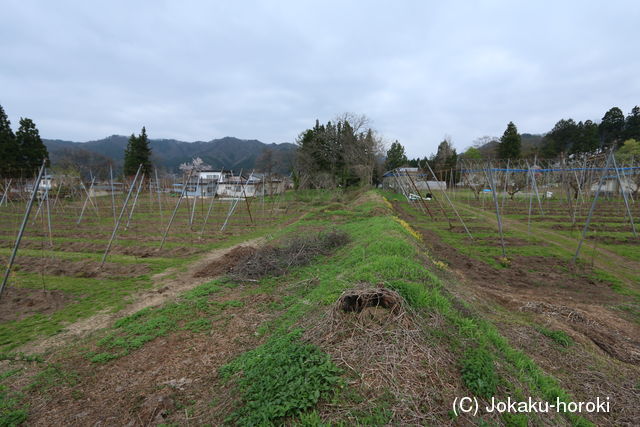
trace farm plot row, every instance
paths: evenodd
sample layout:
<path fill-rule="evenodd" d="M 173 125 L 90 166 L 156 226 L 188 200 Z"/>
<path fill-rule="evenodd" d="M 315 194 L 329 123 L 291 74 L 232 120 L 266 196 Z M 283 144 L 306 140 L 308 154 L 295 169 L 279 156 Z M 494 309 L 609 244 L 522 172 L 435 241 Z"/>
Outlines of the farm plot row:
<path fill-rule="evenodd" d="M 455 277 L 461 279 L 461 285 L 452 291 L 470 301 L 485 316 L 493 321 L 511 344 L 531 355 L 538 364 L 554 374 L 569 388 L 576 399 L 597 395 L 606 395 L 617 401 L 619 409 L 634 418 L 640 416 L 634 408 L 637 397 L 637 386 L 640 377 L 640 285 L 638 281 L 639 261 L 628 254 L 609 253 L 602 245 L 587 245 L 575 266 L 571 262 L 577 241 L 546 227 L 547 223 L 534 223 L 529 235 L 526 220 L 505 215 L 503 219 L 506 253 L 504 258 L 499 240 L 495 212 L 487 211 L 458 202 L 456 208 L 467 213 L 475 212 L 476 219 L 466 222 L 474 237 L 468 237 L 466 233 L 452 232 L 441 216 L 434 220 L 391 192 L 387 197 L 391 198 L 398 215 L 419 232 L 432 256 L 453 272 Z M 544 337 L 552 337 L 561 350 L 545 341 Z M 487 235 L 492 236 L 492 245 L 486 245 Z M 635 245 L 632 252 L 638 254 L 640 247 Z M 602 424 L 617 424 L 611 420 Z"/>
<path fill-rule="evenodd" d="M 119 311 L 137 294 L 150 288 L 157 274 L 179 275 L 184 266 L 203 253 L 234 244 L 239 241 L 272 232 L 278 227 L 296 220 L 305 209 L 304 204 L 294 201 L 273 206 L 272 210 L 254 209 L 250 218 L 246 204 L 238 203 L 232 215 L 228 214 L 232 201 L 217 201 L 202 234 L 203 218 L 200 210 L 192 211 L 185 204 L 178 210 L 164 246 L 159 246 L 173 210 L 155 210 L 146 197 L 140 199 L 127 230 L 121 225 L 104 265 L 102 258 L 112 233 L 114 224 L 109 204 L 97 197 L 100 216 L 88 208 L 79 225 L 77 216 L 71 213 L 80 202 L 61 202 L 51 213 L 51 235 L 49 234 L 47 217 L 33 209 L 6 289 L 0 304 L 0 349 L 4 351 L 16 348 L 38 337 L 55 334 L 67 325 L 100 312 Z M 24 207 L 15 204 L 0 208 L 0 263 L 5 264 L 12 250 Z M 219 228 L 228 215 L 230 220 L 222 233 Z"/>

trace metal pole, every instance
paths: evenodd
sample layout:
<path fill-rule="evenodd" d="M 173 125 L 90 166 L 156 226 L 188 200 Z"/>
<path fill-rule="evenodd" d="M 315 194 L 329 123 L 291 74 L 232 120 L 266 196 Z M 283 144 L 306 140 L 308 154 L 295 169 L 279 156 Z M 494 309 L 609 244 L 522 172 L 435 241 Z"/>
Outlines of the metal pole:
<path fill-rule="evenodd" d="M 87 196 L 84 203 L 79 217 L 77 221 L 77 224 L 80 224 L 81 221 L 86 208 L 87 203 L 90 197 L 91 191 L 93 187 L 95 179 L 95 177 L 93 177 L 91 182 L 89 190 L 87 192 Z"/>
<path fill-rule="evenodd" d="M 192 210 L 191 209 L 191 214 L 189 224 L 191 228 L 193 225 L 194 218 L 197 205 L 198 195 L 198 194 L 201 190 L 200 186 L 201 178 L 200 173 L 197 180 L 196 185 Z"/>
<path fill-rule="evenodd" d="M 3 195 L 2 200 L 0 200 L 0 205 L 1 207 L 4 202 L 5 206 L 7 205 L 8 192 L 10 188 L 12 181 L 12 179 L 9 179 L 9 181 L 7 185 L 5 187 Z"/>
<path fill-rule="evenodd" d="M 43 173 L 45 168 L 46 160 L 43 161 L 37 177 L 34 183 L 34 188 L 33 186 L 31 197 L 27 206 L 19 232 L 15 242 L 14 247 L 7 266 L 0 289 L 0 299 L 1 297 L 7 282 L 23 235 L 28 222 L 29 215 L 31 211 Z"/>
<path fill-rule="evenodd" d="M 487 180 L 488 180 L 491 187 L 494 202 L 495 206 L 498 224 L 502 250 L 503 258 L 506 258 L 506 253 L 504 241 L 502 223 L 500 214 L 498 201 L 495 188 L 492 171 L 489 167 L 488 172 L 488 176 Z M 485 175 L 487 175 L 487 171 L 485 169 Z"/>
<path fill-rule="evenodd" d="M 613 162 L 614 170 L 615 168 L 618 184 L 621 190 L 629 219 L 631 224 L 634 237 L 638 237 L 636 230 L 631 210 L 629 204 L 625 189 L 623 187 L 618 167 L 614 155 L 612 158 Z"/>
<path fill-rule="evenodd" d="M 139 195 L 144 182 L 145 174 L 146 173 L 143 173 L 140 180 L 132 206 L 131 210 L 130 210 L 127 222 L 125 226 L 125 230 L 127 230 L 130 224 L 131 219 L 132 219 Z"/>
<path fill-rule="evenodd" d="M 156 183 L 156 190 L 158 198 L 158 202 L 160 217 L 160 223 L 162 226 L 163 220 L 163 216 L 161 198 L 159 182 L 157 170 L 157 168 L 154 168 Z"/>
<path fill-rule="evenodd" d="M 539 194 L 536 180 L 534 175 L 527 161 L 527 166 L 531 175 L 533 186 L 538 202 L 541 215 L 545 215 L 542 207 L 541 200 Z"/>
<path fill-rule="evenodd" d="M 251 223 L 253 224 L 254 223 L 251 212 L 250 207 L 246 194 L 245 189 L 248 184 L 249 177 L 250 178 L 251 178 L 255 170 L 253 170 L 247 180 L 246 184 L 243 188 L 243 192 L 247 208 Z M 254 194 L 255 196 L 255 192 L 254 190 Z"/>
<path fill-rule="evenodd" d="M 127 206 L 130 197 L 140 172 L 142 168 L 142 164 L 140 164 L 135 176 L 132 184 L 129 189 L 121 211 L 119 215 L 113 230 L 111 237 L 109 241 L 106 249 L 103 256 L 100 267 L 104 265 L 112 244 L 117 232 L 118 228 Z"/>
<path fill-rule="evenodd" d="M 582 231 L 581 239 L 580 240 L 575 254 L 571 262 L 575 264 L 578 257 L 585 237 L 589 227 L 592 215 L 595 209 L 596 204 L 606 175 L 610 165 L 611 160 L 613 156 L 613 149 L 607 159 L 607 160 L 604 168 L 601 175 L 593 202 L 592 202 L 585 225 Z"/>
<path fill-rule="evenodd" d="M 415 183 L 409 173 L 407 171 L 407 176 L 409 180 L 417 194 L 416 195 L 418 196 L 421 203 L 428 213 L 432 220 L 434 220 L 435 219 L 433 215 L 423 199 Z M 445 217 L 449 222 L 450 227 L 451 223 L 449 219 L 445 213 Z"/>
<path fill-rule="evenodd" d="M 46 206 L 47 214 L 47 218 L 49 237 L 50 246 L 53 247 L 52 233 L 51 218 L 51 214 L 50 203 L 48 193 L 49 195 L 49 189 L 47 189 L 45 194 Z"/>
<path fill-rule="evenodd" d="M 115 199 L 114 191 L 113 172 L 111 164 L 110 166 L 110 186 L 111 198 L 113 215 L 114 223 L 115 224 L 117 220 L 116 214 Z"/>
<path fill-rule="evenodd" d="M 469 237 L 473 240 L 473 237 L 467 227 L 465 223 L 459 214 L 459 213 L 449 198 L 446 190 L 443 190 L 443 195 L 444 193 L 445 197 L 454 211 L 457 217 L 460 221 Z M 429 162 L 425 162 L 435 180 L 437 181 L 435 174 L 428 163 Z"/>
<path fill-rule="evenodd" d="M 209 206 L 208 211 L 204 219 L 202 228 L 200 234 L 201 238 L 204 233 L 205 227 L 209 217 L 213 208 L 218 186 L 218 182 L 217 180 L 214 189 L 213 196 L 211 197 L 211 201 Z M 222 171 L 221 174 L 222 176 Z"/>
<path fill-rule="evenodd" d="M 189 181 L 193 172 L 193 169 L 191 169 L 183 185 L 183 187 L 171 217 L 169 221 L 161 242 L 160 249 L 162 249 L 164 245 L 167 236 L 170 228 L 174 219 L 176 215 L 181 201 L 184 196 Z"/>

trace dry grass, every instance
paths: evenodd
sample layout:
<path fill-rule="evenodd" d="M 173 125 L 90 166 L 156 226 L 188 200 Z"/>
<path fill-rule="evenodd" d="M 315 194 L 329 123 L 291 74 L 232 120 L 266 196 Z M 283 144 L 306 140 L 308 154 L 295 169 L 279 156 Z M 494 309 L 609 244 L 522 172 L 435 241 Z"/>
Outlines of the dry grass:
<path fill-rule="evenodd" d="M 450 379 L 457 377 L 454 355 L 444 346 L 428 341 L 425 330 L 444 326 L 444 319 L 434 313 L 426 317 L 413 311 L 398 293 L 387 288 L 361 284 L 343 294 L 319 319 L 315 318 L 309 320 L 305 339 L 320 346 L 331 355 L 336 363 L 347 371 L 353 379 L 349 385 L 366 398 L 359 402 L 341 402 L 337 404 L 324 403 L 317 410 L 324 420 L 352 420 L 354 413 L 368 413 L 382 405 L 369 400 L 388 395 L 385 403 L 391 423 L 408 424 L 441 424 L 447 415 L 453 396 L 461 394 L 461 384 Z"/>
<path fill-rule="evenodd" d="M 328 255 L 338 248 L 346 244 L 349 240 L 349 236 L 341 231 L 334 230 L 329 232 L 322 232 L 315 235 L 297 237 L 285 242 L 283 246 L 266 245 L 259 249 L 232 268 L 230 272 L 231 277 L 241 280 L 256 280 L 266 276 L 280 276 L 285 274 L 292 268 L 309 264 L 316 257 L 320 255 Z"/>

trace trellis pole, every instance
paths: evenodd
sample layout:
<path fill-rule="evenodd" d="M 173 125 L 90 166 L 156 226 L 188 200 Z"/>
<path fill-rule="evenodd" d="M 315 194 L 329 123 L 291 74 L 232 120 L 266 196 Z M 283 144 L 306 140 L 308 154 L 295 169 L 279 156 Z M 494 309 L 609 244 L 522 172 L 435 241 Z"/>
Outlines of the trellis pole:
<path fill-rule="evenodd" d="M 607 158 L 606 163 L 599 180 L 598 187 L 590 208 L 582 233 L 579 243 L 571 263 L 575 264 L 578 257 L 592 217 L 604 180 L 610 165 L 613 154 L 613 148 Z"/>
<path fill-rule="evenodd" d="M 198 195 L 201 190 L 200 186 L 201 178 L 200 174 L 198 174 L 198 178 L 196 182 L 196 190 L 194 196 L 193 205 L 191 210 L 191 214 L 189 224 L 192 228 L 195 215 L 195 213 L 197 205 Z"/>
<path fill-rule="evenodd" d="M 615 170 L 618 183 L 620 189 L 623 195 L 623 198 L 628 216 L 631 224 L 634 237 L 638 237 L 635 226 L 632 213 L 629 204 L 626 192 L 623 186 L 620 175 L 618 167 L 616 161 L 615 156 L 616 155 L 612 156 L 613 164 Z"/>
<path fill-rule="evenodd" d="M 163 216 L 161 198 L 160 190 L 160 186 L 158 177 L 157 168 L 154 168 L 156 187 L 156 191 L 158 198 L 158 203 L 160 218 L 160 223 L 162 226 L 163 222 Z"/>
<path fill-rule="evenodd" d="M 145 173 L 143 173 L 140 180 L 136 194 L 133 201 L 131 209 L 130 209 L 127 222 L 125 226 L 125 230 L 127 230 L 130 224 L 130 222 L 133 216 L 134 212 L 138 199 L 141 189 L 143 186 L 145 177 Z"/>
<path fill-rule="evenodd" d="M 192 175 L 194 169 L 191 169 L 185 181 L 180 195 L 178 199 L 175 207 L 171 217 L 168 223 L 161 242 L 160 249 L 162 249 L 166 240 L 169 231 L 173 221 L 176 215 L 181 202 L 185 194 L 187 186 Z"/>
<path fill-rule="evenodd" d="M 31 196 L 28 203 L 23 220 L 16 239 L 12 252 L 10 256 L 2 283 L 0 286 L 0 299 L 1 297 L 7 282 L 18 251 L 19 246 L 28 222 L 29 215 L 32 209 L 33 204 L 36 197 L 40 182 L 45 168 L 46 160 L 44 160 L 42 164 L 32 190 Z"/>
<path fill-rule="evenodd" d="M 200 237 L 202 237 L 204 233 L 206 225 L 214 205 L 215 197 L 217 192 L 218 184 L 219 180 L 217 180 L 214 189 L 213 196 L 211 196 L 211 199 L 207 213 L 204 219 L 202 228 L 200 233 Z M 221 171 L 221 175 L 222 177 L 222 173 Z"/>
<path fill-rule="evenodd" d="M 224 231 L 231 216 L 234 212 L 239 202 L 240 198 L 236 198 L 230 207 L 229 213 L 228 214 L 223 225 L 222 226 L 220 231 Z M 242 188 L 242 192 L 246 195 L 245 190 L 246 189 Z M 239 176 L 241 180 L 242 173 L 242 171 Z M 245 183 L 245 188 L 247 184 L 248 183 Z"/>
<path fill-rule="evenodd" d="M 425 208 L 427 212 L 433 221 L 435 219 L 432 213 L 428 207 L 420 194 L 419 190 L 416 185 L 409 173 L 407 171 L 407 177 L 413 188 L 416 192 L 416 194 L 419 199 L 420 203 L 417 204 L 420 205 L 420 204 L 424 207 L 423 211 L 423 213 Z M 448 221 L 448 218 L 445 213 L 445 217 L 446 217 Z M 451 227 L 451 224 L 449 220 L 449 224 Z"/>
<path fill-rule="evenodd" d="M 499 207 L 498 199 L 496 194 L 495 185 L 493 178 L 492 169 L 488 167 L 488 175 L 487 180 L 491 187 L 496 213 L 501 243 L 503 258 L 506 258 L 506 253 L 503 232 L 502 222 Z M 485 168 L 485 175 L 487 175 L 487 171 Z"/>
<path fill-rule="evenodd" d="M 95 179 L 93 176 L 90 186 L 89 190 L 87 192 L 87 196 L 83 204 L 83 206 L 79 217 L 77 221 L 78 226 L 82 220 L 87 204 L 90 198 L 90 195 L 94 185 Z"/>
<path fill-rule="evenodd" d="M 226 227 L 228 221 L 233 212 L 234 211 L 238 201 L 238 199 L 233 199 L 230 204 L 228 212 L 224 222 L 220 230 L 221 231 L 223 231 Z M 275 207 L 275 199 L 272 205 L 272 214 Z M 239 175 L 240 178 L 242 175 L 243 169 L 241 169 Z M 233 177 L 233 171 L 231 177 L 232 179 Z"/>
<path fill-rule="evenodd" d="M 4 203 L 6 207 L 7 205 L 8 193 L 11 186 L 12 180 L 13 179 L 9 179 L 9 181 L 4 190 L 2 199 L 0 201 L 0 208 L 3 204 Z"/>
<path fill-rule="evenodd" d="M 115 224 L 117 220 L 116 213 L 115 196 L 114 191 L 114 187 L 113 172 L 111 164 L 110 166 L 110 188 L 112 208 L 114 223 Z"/>
<path fill-rule="evenodd" d="M 115 225 L 111 236 L 102 258 L 100 269 L 104 264 L 109 252 L 123 216 L 126 210 L 127 206 L 129 200 L 140 172 L 142 168 L 142 164 L 140 164 L 135 176 L 132 184 L 129 189 L 122 208 Z"/>
<path fill-rule="evenodd" d="M 537 199 L 539 207 L 540 212 L 543 216 L 545 214 L 544 213 L 539 193 L 535 176 L 532 171 L 528 161 L 527 162 L 527 166 L 529 173 L 531 176 L 531 178 L 533 186 Z M 534 159 L 534 163 L 535 165 L 535 161 Z"/>
<path fill-rule="evenodd" d="M 252 224 L 254 223 L 250 208 L 250 204 L 249 204 L 247 196 L 245 190 L 247 184 L 248 186 L 248 182 L 251 177 L 252 177 L 255 170 L 252 170 L 252 171 L 247 180 L 246 184 L 243 188 L 243 190 L 242 190 L 244 195 L 245 201 L 247 208 L 249 217 Z M 254 194 L 255 196 L 255 192 L 254 190 Z"/>
<path fill-rule="evenodd" d="M 473 240 L 473 237 L 467 227 L 461 216 L 460 216 L 458 211 L 448 196 L 446 189 L 445 190 L 444 188 L 443 193 L 445 197 L 454 211 L 457 217 L 460 221 L 469 237 Z M 438 181 L 436 176 L 432 169 L 428 163 L 429 162 L 425 162 L 430 172 L 434 178 L 434 180 Z"/>

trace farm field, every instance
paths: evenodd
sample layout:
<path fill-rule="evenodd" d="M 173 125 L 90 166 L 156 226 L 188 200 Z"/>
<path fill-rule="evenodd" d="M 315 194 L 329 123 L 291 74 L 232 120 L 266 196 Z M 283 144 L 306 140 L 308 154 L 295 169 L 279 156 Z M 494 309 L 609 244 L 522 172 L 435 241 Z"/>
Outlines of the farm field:
<path fill-rule="evenodd" d="M 282 196 L 253 201 L 249 207 L 239 203 L 224 232 L 220 230 L 232 202 L 215 202 L 213 214 L 202 229 L 208 207 L 202 198 L 194 205 L 181 204 L 162 250 L 159 246 L 177 198 L 165 197 L 159 205 L 152 194 L 142 194 L 127 229 L 121 228 L 103 267 L 100 263 L 115 223 L 110 198 L 97 198 L 77 224 L 83 201 L 66 202 L 52 210 L 51 236 L 44 210 L 29 224 L 9 284 L 0 302 L 0 391 L 2 424 L 40 425 L 260 425 L 265 424 L 340 425 L 547 425 L 632 424 L 639 419 L 640 371 L 640 249 L 618 206 L 598 210 L 577 265 L 570 265 L 584 215 L 577 216 L 574 228 L 558 202 L 548 201 L 543 214 L 528 216 L 528 200 L 505 201 L 503 216 L 507 258 L 503 257 L 492 203 L 457 197 L 453 202 L 474 237 L 469 238 L 450 208 L 441 213 L 434 201 L 428 202 L 434 219 L 397 193 L 361 190 L 349 193 L 321 191 L 289 192 Z M 473 395 L 484 405 L 495 399 L 585 401 L 609 396 L 613 408 L 610 413 L 456 414 L 451 410 L 454 399 Z M 0 255 L 7 260 L 24 210 L 16 205 L 2 208 Z"/>

